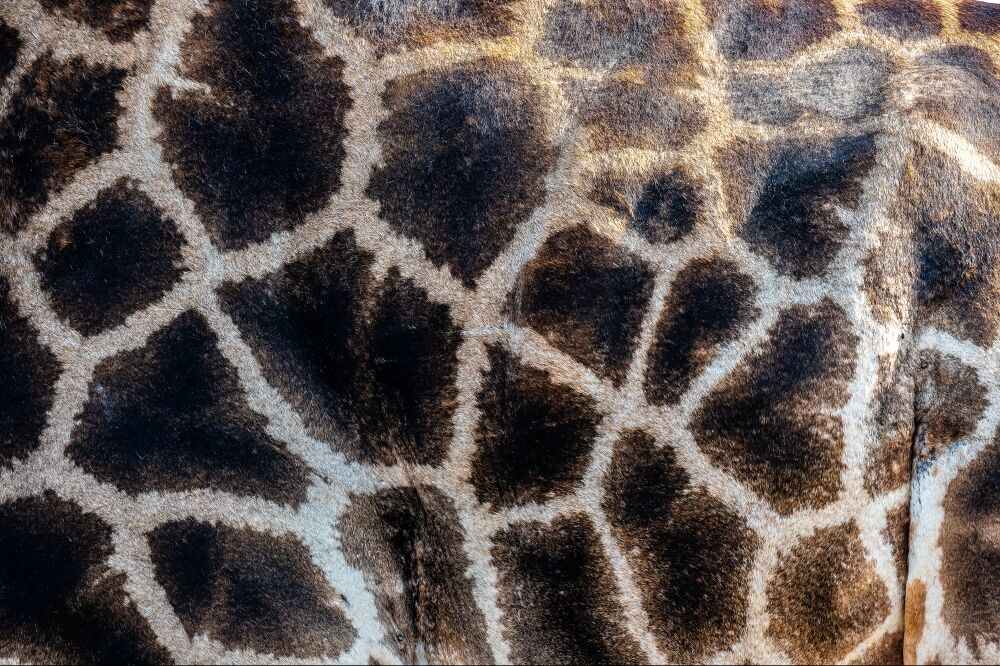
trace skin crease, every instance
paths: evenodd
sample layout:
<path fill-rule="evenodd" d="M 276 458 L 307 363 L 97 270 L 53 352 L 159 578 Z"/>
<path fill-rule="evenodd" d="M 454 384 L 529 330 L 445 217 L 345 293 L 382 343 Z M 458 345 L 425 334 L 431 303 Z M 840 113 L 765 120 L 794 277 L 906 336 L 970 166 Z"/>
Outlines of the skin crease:
<path fill-rule="evenodd" d="M 1000 3 L 962 0 L 125 0 L 0 0 L 0 660 L 46 663 L 215 663 L 288 661 L 366 663 L 936 663 L 1000 662 L 998 357 L 1000 332 Z"/>

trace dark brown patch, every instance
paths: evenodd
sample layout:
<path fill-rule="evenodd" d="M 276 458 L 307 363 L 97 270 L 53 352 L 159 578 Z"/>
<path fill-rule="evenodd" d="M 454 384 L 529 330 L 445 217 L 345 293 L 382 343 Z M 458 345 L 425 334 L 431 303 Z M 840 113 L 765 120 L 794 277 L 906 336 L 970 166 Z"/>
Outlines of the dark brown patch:
<path fill-rule="evenodd" d="M 89 473 L 130 493 L 211 488 L 245 496 L 258 496 L 289 504 L 298 504 L 305 499 L 310 475 L 305 465 L 265 431 L 267 419 L 249 410 L 235 370 L 216 348 L 216 337 L 201 315 L 186 311 L 169 326 L 152 335 L 144 347 L 112 357 L 97 366 L 88 397 L 71 438 L 67 454 Z"/>
<path fill-rule="evenodd" d="M 266 377 L 301 415 L 310 433 L 344 452 L 350 459 L 391 464 L 402 461 L 437 465 L 445 458 L 452 431 L 451 419 L 456 401 L 455 381 L 460 333 L 450 319 L 448 306 L 431 302 L 424 291 L 392 269 L 384 280 L 377 283 L 371 272 L 372 256 L 357 247 L 352 232 L 341 232 L 324 246 L 265 278 L 226 285 L 220 290 L 222 306 L 230 314 L 259 360 Z"/>
<path fill-rule="evenodd" d="M 611 176 L 598 179 L 588 196 L 598 204 L 609 207 L 630 220 L 630 227 L 650 243 L 671 243 L 686 237 L 703 217 L 705 209 L 704 184 L 696 180 L 684 169 L 677 168 L 652 175 L 639 181 Z"/>
<path fill-rule="evenodd" d="M 786 126 L 799 121 L 807 123 L 823 118 L 844 122 L 860 122 L 874 117 L 886 111 L 890 77 L 895 71 L 895 67 L 886 52 L 862 45 L 841 49 L 817 62 L 794 68 L 777 76 L 757 74 L 737 74 L 730 77 L 727 84 L 730 106 L 737 118 L 753 123 Z"/>
<path fill-rule="evenodd" d="M 876 388 L 872 404 L 874 416 L 875 448 L 868 452 L 864 475 L 864 483 L 868 492 L 873 496 L 889 492 L 907 483 L 910 478 L 912 447 L 916 429 L 916 421 L 914 397 L 916 392 L 913 374 L 910 370 L 909 356 L 904 353 L 898 356 L 890 355 L 879 355 Z"/>
<path fill-rule="evenodd" d="M 942 19 L 938 9 L 931 0 L 867 0 L 858 9 L 862 21 L 866 26 L 883 34 L 902 40 L 927 38 L 939 32 L 942 27 Z"/>
<path fill-rule="evenodd" d="M 803 507 L 821 507 L 834 499 L 841 488 L 841 453 L 844 437 L 842 419 L 832 412 L 844 406 L 849 398 L 847 388 L 854 371 L 857 340 L 842 309 L 828 298 L 813 306 L 794 306 L 784 311 L 770 332 L 770 339 L 763 348 L 750 355 L 710 394 L 695 414 L 692 430 L 698 445 L 715 464 L 729 471 L 775 506 L 784 515 Z"/>
<path fill-rule="evenodd" d="M 0 375 L 3 379 L 0 383 L 0 469 L 8 466 L 16 459 L 23 459 L 39 446 L 39 438 L 46 425 L 46 415 L 54 399 L 54 384 L 59 374 L 60 366 L 55 356 L 38 342 L 37 333 L 18 312 L 13 302 L 10 285 L 5 277 L 0 276 Z"/>
<path fill-rule="evenodd" d="M 855 523 L 818 530 L 814 535 L 800 542 L 779 559 L 778 569 L 767 588 L 771 620 L 767 633 L 781 644 L 795 663 L 832 663 L 842 660 L 850 650 L 879 626 L 890 610 L 885 586 L 868 560 Z"/>
<path fill-rule="evenodd" d="M 515 26 L 511 0 L 432 0 L 415 3 L 404 0 L 325 0 L 327 6 L 373 44 L 378 55 L 407 48 L 418 48 L 440 42 L 459 43 L 485 39 L 493 39 L 508 35 Z"/>
<path fill-rule="evenodd" d="M 357 634 L 335 600 L 338 596 L 312 561 L 306 547 L 293 536 L 276 537 L 253 531 L 203 523 L 190 519 L 160 525 L 148 534 L 154 573 L 189 636 L 206 635 L 220 642 L 228 649 L 251 649 L 260 654 L 271 654 L 281 657 L 335 657 L 351 646 Z"/>
<path fill-rule="evenodd" d="M 16 64 L 18 55 L 23 42 L 17 30 L 0 19 L 0 84 L 4 83 L 7 76 L 14 68 Z"/>
<path fill-rule="evenodd" d="M 41 0 L 41 5 L 50 11 L 59 12 L 74 20 L 100 30 L 105 33 L 110 41 L 117 43 L 130 40 L 138 30 L 148 28 L 152 0 Z"/>
<path fill-rule="evenodd" d="M 48 292 L 55 310 L 85 335 L 91 335 L 123 323 L 128 315 L 155 302 L 181 277 L 183 270 L 181 250 L 183 239 L 169 219 L 165 219 L 153 203 L 132 181 L 122 179 L 98 193 L 97 197 L 55 228 L 46 246 L 35 255 L 34 262 L 41 274 L 42 287 Z"/>
<path fill-rule="evenodd" d="M 537 522 L 516 524 L 496 534 L 492 551 L 493 560 L 499 571 L 499 605 L 505 616 L 505 636 L 511 645 L 514 662 L 558 664 L 579 663 L 636 663 L 645 660 L 645 656 L 626 629 L 611 568 L 600 549 L 598 536 L 586 516 L 573 516 L 555 519 L 550 526 Z"/>
<path fill-rule="evenodd" d="M 959 20 L 963 29 L 975 32 L 993 35 L 1000 33 L 1000 9 L 997 5 L 977 0 L 964 0 L 958 7 Z"/>
<path fill-rule="evenodd" d="M 191 198 L 214 243 L 227 250 L 263 240 L 275 232 L 293 228 L 322 207 L 339 188 L 346 133 L 343 117 L 352 103 L 342 77 L 343 61 L 325 55 L 320 44 L 297 21 L 298 13 L 290 0 L 212 0 L 203 14 L 196 15 L 181 47 L 184 76 L 209 86 L 212 92 L 159 90 L 152 111 L 165 130 L 159 137 L 179 188 Z"/>
<path fill-rule="evenodd" d="M 979 379 L 975 369 L 964 364 L 956 358 L 942 354 L 934 350 L 924 350 L 919 353 L 919 371 L 915 401 L 916 437 L 914 444 L 915 452 L 920 461 L 936 458 L 943 449 L 974 433 L 984 411 L 989 405 L 985 388 Z"/>
<path fill-rule="evenodd" d="M 589 456 L 600 415 L 594 402 L 569 387 L 553 383 L 547 372 L 524 366 L 501 347 L 488 347 L 490 371 L 478 396 L 481 417 L 476 436 L 477 449 L 473 457 L 471 478 L 478 500 L 497 506 L 508 506 L 526 502 L 539 502 L 570 491 L 580 482 L 589 462 Z"/>
<path fill-rule="evenodd" d="M 515 323 L 529 326 L 543 335 L 551 344 L 619 384 L 625 377 L 642 321 L 653 287 L 653 272 L 644 262 L 583 225 L 576 225 L 549 238 L 532 261 L 528 263 L 519 279 L 519 286 L 511 297 L 508 308 Z"/>
<path fill-rule="evenodd" d="M 413 488 L 392 488 L 368 496 L 354 496 L 340 523 L 344 554 L 349 564 L 362 570 L 375 597 L 380 617 L 388 633 L 388 642 L 403 663 L 491 663 L 494 659 L 487 643 L 485 620 L 475 601 L 472 581 L 466 573 L 469 563 L 463 547 L 463 532 L 452 502 L 437 489 L 425 485 Z"/>
<path fill-rule="evenodd" d="M 847 237 L 848 229 L 836 213 L 835 206 L 854 207 L 858 205 L 862 181 L 874 164 L 877 144 L 873 135 L 837 139 L 824 145 L 802 144 L 779 149 L 759 189 L 746 221 L 741 227 L 740 234 L 755 250 L 771 260 L 779 271 L 797 278 L 814 277 L 824 272 Z"/>
<path fill-rule="evenodd" d="M 664 243 L 680 239 L 692 231 L 704 207 L 702 185 L 694 182 L 684 176 L 680 170 L 675 170 L 653 179 L 646 184 L 636 205 L 632 217 L 633 227 L 638 233 L 651 242 Z"/>
<path fill-rule="evenodd" d="M 942 553 L 940 578 L 944 594 L 942 616 L 956 639 L 967 641 L 974 653 L 987 644 L 1000 641 L 1000 597 L 996 593 L 996 584 L 1000 577 L 1000 540 L 997 529 L 1000 504 L 1000 437 L 995 437 L 951 482 L 944 500 L 944 517 L 938 540 Z"/>
<path fill-rule="evenodd" d="M 735 338 L 743 327 L 750 323 L 757 314 L 754 299 L 756 287 L 752 279 L 741 272 L 732 261 L 714 258 L 695 260 L 679 272 L 673 281 L 654 334 L 654 343 L 650 350 L 644 387 L 647 398 L 652 404 L 675 404 L 693 380 L 715 357 L 719 347 Z"/>
<path fill-rule="evenodd" d="M 831 35 L 839 29 L 836 9 L 829 0 L 708 0 L 708 16 L 713 22 L 712 31 L 723 55 L 730 60 L 775 60 L 789 57 Z"/>
<path fill-rule="evenodd" d="M 75 504 L 59 499 L 50 491 L 40 497 L 32 497 L 0 504 L 0 653 L 7 659 L 39 663 L 171 663 L 170 655 L 157 641 L 153 632 L 124 590 L 125 576 L 108 568 L 107 559 L 114 551 L 111 528 L 94 515 L 82 512 Z"/>
<path fill-rule="evenodd" d="M 670 661 L 697 662 L 739 640 L 747 615 L 747 583 L 757 538 L 747 525 L 703 488 L 694 486 L 669 447 L 658 447 L 648 434 L 632 431 L 622 436 L 616 445 L 605 483 L 605 508 L 613 530 L 634 571 L 643 596 L 643 603 L 660 646 Z"/>
<path fill-rule="evenodd" d="M 56 60 L 49 54 L 36 59 L 21 78 L 0 126 L 0 229 L 16 231 L 24 227 L 29 217 L 39 210 L 54 190 L 66 184 L 75 173 L 115 147 L 117 140 L 117 119 L 122 110 L 116 96 L 122 86 L 126 71 L 101 65 L 88 65 L 82 59 Z"/>
<path fill-rule="evenodd" d="M 655 3 L 644 0 L 603 0 L 591 3 L 580 2 L 576 0 L 561 0 L 547 12 L 539 49 L 545 55 L 555 60 L 583 67 L 600 69 L 621 68 L 639 65 L 681 69 L 691 61 L 693 56 L 689 38 L 684 29 L 684 22 L 676 7 L 665 3 Z"/>
<path fill-rule="evenodd" d="M 404 234 L 420 240 L 428 257 L 436 266 L 446 266 L 469 287 L 513 238 L 518 225 L 526 221 L 544 198 L 546 173 L 554 166 L 557 152 L 547 139 L 541 91 L 528 75 L 513 64 L 494 60 L 482 60 L 445 70 L 428 71 L 395 79 L 388 84 L 383 100 L 391 115 L 378 126 L 385 166 L 376 168 L 366 193 L 380 204 L 380 216 Z"/>

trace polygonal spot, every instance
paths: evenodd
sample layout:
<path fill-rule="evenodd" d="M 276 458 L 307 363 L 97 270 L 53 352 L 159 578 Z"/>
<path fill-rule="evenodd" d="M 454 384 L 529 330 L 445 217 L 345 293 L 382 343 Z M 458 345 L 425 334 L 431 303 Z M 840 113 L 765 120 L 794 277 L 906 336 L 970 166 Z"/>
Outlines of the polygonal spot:
<path fill-rule="evenodd" d="M 743 520 L 710 495 L 705 489 L 691 484 L 687 472 L 679 466 L 670 447 L 657 447 L 651 436 L 631 430 L 618 440 L 605 482 L 605 508 L 614 533 L 632 567 L 653 632 L 664 654 L 672 661 L 695 663 L 739 640 L 748 613 L 747 587 L 753 553 L 759 541 Z"/>
<path fill-rule="evenodd" d="M 811 306 L 796 305 L 784 311 L 770 331 L 768 344 L 746 359 L 708 395 L 694 416 L 692 431 L 699 447 L 718 466 L 728 470 L 749 487 L 764 496 L 783 515 L 804 507 L 820 507 L 834 500 L 841 488 L 842 452 L 844 437 L 842 418 L 835 412 L 849 401 L 848 385 L 853 375 L 858 340 L 843 309 L 827 298 Z"/>
<path fill-rule="evenodd" d="M 702 106 L 690 99 L 676 94 L 671 86 L 615 78 L 596 86 L 582 85 L 572 97 L 575 106 L 579 106 L 582 123 L 589 129 L 588 139 L 594 150 L 610 150 L 630 148 L 661 150 L 685 147 L 704 129 L 707 119 Z"/>
<path fill-rule="evenodd" d="M 819 117 L 842 122 L 859 122 L 873 118 L 887 110 L 890 78 L 897 71 L 888 53 L 868 46 L 860 45 L 841 49 L 819 60 L 798 66 L 774 76 L 763 74 L 734 74 L 727 82 L 729 104 L 737 118 L 754 123 L 786 126 L 798 121 L 813 122 Z"/>
<path fill-rule="evenodd" d="M 492 559 L 498 570 L 499 604 L 504 613 L 505 637 L 511 643 L 512 659 L 519 663 L 639 663 L 647 659 L 627 630 L 611 567 L 598 546 L 600 540 L 589 520 L 580 514 L 553 520 L 551 524 L 535 523 L 514 524 L 493 537 Z"/>
<path fill-rule="evenodd" d="M 528 502 L 541 502 L 554 496 L 570 492 L 581 480 L 585 471 L 600 415 L 593 400 L 566 386 L 553 383 L 547 372 L 524 366 L 498 345 L 488 348 L 490 370 L 478 398 L 482 414 L 476 436 L 477 448 L 472 460 L 472 480 L 478 500 L 497 506 L 508 506 Z"/>
<path fill-rule="evenodd" d="M 942 27 L 942 19 L 939 11 L 932 0 L 866 0 L 858 9 L 862 22 L 867 26 L 883 34 L 903 40 L 927 38 L 939 32 Z"/>
<path fill-rule="evenodd" d="M 154 0 L 41 0 L 41 5 L 50 11 L 59 12 L 73 19 L 105 33 L 109 40 L 116 43 L 130 40 L 139 29 L 148 28 L 150 11 Z"/>
<path fill-rule="evenodd" d="M 698 185 L 689 181 L 677 170 L 656 178 L 648 183 L 636 205 L 633 221 L 637 232 L 651 242 L 658 243 L 670 242 L 684 236 L 692 230 L 704 205 Z"/>
<path fill-rule="evenodd" d="M 0 468 L 8 466 L 14 459 L 22 459 L 39 446 L 39 438 L 46 424 L 46 417 L 55 395 L 54 384 L 61 368 L 53 352 L 39 344 L 37 333 L 18 312 L 13 302 L 10 283 L 0 275 L 0 375 L 3 379 L 0 383 Z"/>
<path fill-rule="evenodd" d="M 72 435 L 67 454 L 89 473 L 132 494 L 150 491 L 182 491 L 205 487 L 244 496 L 259 496 L 290 505 L 304 501 L 309 483 L 309 470 L 266 431 L 267 420 L 249 409 L 235 370 L 216 348 L 216 338 L 201 315 L 189 311 L 150 337 L 144 347 L 112 357 L 97 365 L 87 400 Z"/>
<path fill-rule="evenodd" d="M 913 398 L 916 435 L 913 444 L 915 453 L 921 461 L 936 458 L 948 447 L 975 433 L 981 418 L 990 403 L 986 388 L 982 383 L 975 368 L 963 363 L 957 358 L 932 350 L 921 350 L 918 357 L 919 369 Z"/>
<path fill-rule="evenodd" d="M 848 208 L 857 206 L 862 190 L 862 181 L 874 164 L 876 145 L 874 135 L 838 139 L 826 146 L 804 145 L 784 149 L 777 156 L 739 233 L 756 250 L 775 263 L 777 270 L 797 278 L 815 277 L 826 269 L 847 237 L 848 229 L 835 210 L 837 206 Z"/>
<path fill-rule="evenodd" d="M 723 55 L 729 60 L 775 60 L 787 58 L 831 35 L 839 29 L 836 9 L 831 0 L 708 0 L 708 16 L 713 22 L 711 30 Z"/>
<path fill-rule="evenodd" d="M 476 602 L 472 580 L 467 573 L 470 563 L 464 549 L 464 533 L 452 501 L 433 486 L 421 486 L 385 489 L 372 495 L 353 496 L 339 524 L 344 554 L 348 562 L 364 572 L 369 589 L 373 592 L 381 621 L 390 634 L 387 643 L 403 663 L 415 663 L 422 659 L 430 663 L 493 663 L 493 657 L 487 642 L 485 619 Z"/>
<path fill-rule="evenodd" d="M 953 636 L 968 643 L 975 655 L 983 648 L 1000 640 L 1000 598 L 995 593 L 997 583 L 1000 579 L 1000 546 L 995 536 L 1000 510 L 1000 438 L 996 437 L 963 469 L 950 484 L 943 502 L 943 519 L 937 543 L 942 550 L 940 581 L 944 591 L 942 615 Z"/>
<path fill-rule="evenodd" d="M 666 68 L 681 68 L 692 60 L 692 48 L 683 27 L 683 18 L 673 5 L 642 0 L 601 0 L 597 2 L 580 2 L 576 0 L 560 0 L 546 12 L 540 51 L 554 60 L 595 69 L 620 68 L 643 64 Z"/>
<path fill-rule="evenodd" d="M 128 179 L 123 178 L 99 193 L 95 199 L 55 228 L 46 246 L 35 255 L 34 262 L 41 274 L 42 287 L 49 293 L 54 309 L 85 335 L 91 335 L 123 323 L 128 315 L 155 302 L 179 279 L 183 272 L 181 249 L 183 240 L 171 221 L 164 218 L 153 202 Z"/>
<path fill-rule="evenodd" d="M 677 241 L 689 235 L 703 214 L 705 207 L 703 185 L 692 178 L 690 174 L 678 168 L 653 175 L 638 182 L 610 177 L 602 179 L 596 183 L 589 195 L 595 202 L 611 208 L 630 219 L 630 227 L 650 243 L 668 243 Z"/>
<path fill-rule="evenodd" d="M 124 591 L 125 576 L 109 568 L 107 561 L 114 551 L 111 528 L 94 515 L 82 512 L 76 504 L 59 499 L 50 491 L 40 497 L 31 497 L 0 504 L 0 656 L 17 661 L 40 663 L 171 663 L 170 655 L 158 643 L 152 630 Z"/>
<path fill-rule="evenodd" d="M 735 338 L 739 333 L 757 314 L 754 299 L 756 287 L 752 279 L 740 271 L 734 262 L 727 260 L 711 258 L 695 260 L 676 275 L 663 307 L 661 319 L 656 327 L 654 343 L 650 350 L 644 387 L 647 398 L 652 404 L 675 404 L 699 372 L 713 360 L 719 347 Z"/>
<path fill-rule="evenodd" d="M 516 25 L 511 0 L 424 0 L 420 2 L 385 2 L 378 0 L 325 0 L 327 6 L 373 44 L 377 54 L 409 48 L 426 46 L 440 42 L 459 43 L 485 39 L 493 39 L 508 35 Z"/>
<path fill-rule="evenodd" d="M 771 620 L 767 633 L 783 647 L 794 662 L 827 664 L 841 661 L 849 651 L 878 627 L 886 617 L 890 609 L 886 588 L 868 559 L 856 525 L 852 523 L 818 530 L 810 537 L 800 542 L 780 558 L 777 570 L 767 587 L 768 605 Z"/>
<path fill-rule="evenodd" d="M 608 376 L 617 384 L 624 380 L 653 286 L 653 273 L 644 262 L 583 225 L 578 225 L 551 236 L 537 255 L 525 268 L 507 306 L 514 323 L 533 327 L 553 345 L 577 360 Z"/>
<path fill-rule="evenodd" d="M 36 60 L 21 78 L 0 124 L 0 229 L 16 231 L 24 227 L 29 217 L 40 209 L 54 190 L 66 184 L 76 172 L 116 147 L 118 117 L 122 109 L 116 97 L 123 84 L 126 71 L 97 64 L 91 65 L 79 58 L 59 60 L 45 54 Z"/>
<path fill-rule="evenodd" d="M 266 278 L 225 285 L 220 291 L 223 307 L 233 318 L 261 364 L 266 377 L 302 417 L 309 431 L 355 460 L 395 464 L 403 461 L 434 466 L 445 458 L 452 431 L 451 417 L 456 404 L 455 380 L 460 333 L 451 320 L 448 306 L 431 302 L 425 292 L 393 268 L 382 282 L 376 282 L 371 272 L 372 256 L 358 248 L 351 232 L 341 232 L 326 245 Z"/>
<path fill-rule="evenodd" d="M 446 265 L 469 287 L 513 238 L 516 230 L 542 201 L 545 191 L 545 176 L 555 164 L 556 148 L 548 141 L 540 87 L 514 64 L 493 60 L 481 60 L 441 71 L 429 71 L 397 78 L 389 83 L 383 98 L 391 116 L 379 125 L 384 165 L 374 170 L 367 194 L 380 203 L 380 216 L 404 234 L 420 240 L 428 257 L 438 266 Z"/>
<path fill-rule="evenodd" d="M 357 634 L 338 603 L 338 596 L 312 561 L 308 550 L 298 539 L 290 536 L 277 537 L 251 530 L 202 523 L 189 519 L 160 525 L 148 534 L 155 575 L 189 636 L 205 635 L 220 642 L 229 650 L 250 649 L 262 655 L 309 658 L 335 658 L 352 644 Z"/>
<path fill-rule="evenodd" d="M 298 13 L 290 0 L 212 0 L 203 14 L 196 16 L 181 48 L 184 76 L 209 87 L 205 90 L 158 91 L 152 111 L 164 130 L 159 138 L 179 189 L 191 198 L 214 243 L 227 250 L 266 239 L 272 233 L 293 228 L 322 207 L 340 187 L 346 134 L 344 115 L 352 103 L 342 78 L 343 61 L 326 55 L 321 45 L 298 22 Z"/>

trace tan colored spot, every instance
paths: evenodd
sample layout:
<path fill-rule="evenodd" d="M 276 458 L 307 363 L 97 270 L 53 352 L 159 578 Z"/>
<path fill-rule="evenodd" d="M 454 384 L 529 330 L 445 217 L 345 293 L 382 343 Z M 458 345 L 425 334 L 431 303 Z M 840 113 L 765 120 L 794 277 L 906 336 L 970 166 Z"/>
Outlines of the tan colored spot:
<path fill-rule="evenodd" d="M 916 650 L 923 634 L 925 625 L 926 585 L 919 579 L 914 579 L 907 587 L 905 603 L 905 619 L 903 657 L 906 664 L 916 664 Z"/>

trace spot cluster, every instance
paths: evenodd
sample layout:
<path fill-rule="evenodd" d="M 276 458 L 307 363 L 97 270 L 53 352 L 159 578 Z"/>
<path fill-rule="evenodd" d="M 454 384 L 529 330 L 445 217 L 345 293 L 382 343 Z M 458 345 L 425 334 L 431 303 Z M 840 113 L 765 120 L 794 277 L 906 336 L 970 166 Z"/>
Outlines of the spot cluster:
<path fill-rule="evenodd" d="M 366 639 L 402 661 L 644 661 L 657 650 L 670 660 L 708 660 L 745 640 L 757 554 L 769 537 L 718 488 L 720 477 L 786 524 L 842 500 L 848 405 L 862 342 L 843 298 L 801 298 L 801 287 L 831 281 L 854 240 L 848 214 L 862 205 L 885 140 L 875 132 L 847 129 L 833 136 L 736 142 L 706 157 L 596 174 L 572 207 L 562 186 L 572 151 L 684 151 L 716 120 L 695 100 L 704 71 L 681 3 L 554 1 L 540 18 L 536 62 L 511 59 L 518 9 L 508 2 L 323 2 L 371 57 L 404 62 L 410 50 L 490 40 L 509 48 L 406 70 L 375 91 L 382 110 L 369 129 L 350 126 L 365 88 L 292 0 L 209 0 L 190 20 L 175 64 L 186 85 L 155 89 L 150 111 L 171 186 L 195 213 L 165 203 L 138 174 L 105 183 L 69 214 L 61 215 L 28 257 L 54 321 L 79 335 L 88 351 L 109 340 L 115 351 L 94 361 L 66 430 L 65 457 L 96 487 L 130 505 L 231 501 L 296 521 L 315 519 L 316 495 L 335 487 L 342 505 L 307 530 L 258 516 L 173 516 L 142 532 L 142 551 L 185 636 L 232 652 L 309 659 L 343 656 Z M 0 505 L 0 652 L 31 660 L 161 662 L 171 658 L 136 605 L 113 527 L 93 508 L 48 491 Z M 710 38 L 724 61 L 720 87 L 736 120 L 783 136 L 808 123 L 875 124 L 890 112 L 899 65 L 878 48 L 856 45 L 785 67 L 781 77 L 740 66 L 795 58 L 841 29 L 835 4 L 824 0 L 706 2 Z M 992 263 L 993 198 L 918 149 L 902 186 L 920 194 L 887 213 L 908 233 L 884 245 L 909 262 L 893 276 L 875 254 L 864 259 L 863 291 L 882 322 L 916 309 L 938 327 L 982 346 L 996 337 L 994 278 L 975 269 Z M 20 233 L 74 177 L 120 148 L 119 120 L 132 70 L 44 53 L 18 75 L 0 134 L 0 232 Z M 878 629 L 892 607 L 859 525 L 841 520 L 782 547 L 763 591 L 767 639 L 795 661 L 838 661 Z M 988 403 L 982 383 L 958 358 L 925 357 L 909 411 L 895 381 L 905 375 L 896 359 L 880 359 L 875 402 L 893 453 L 866 461 L 865 488 L 872 496 L 898 489 L 912 422 L 924 456 L 972 434 Z M 14 275 L 0 283 L 0 474 L 15 470 L 60 432 L 47 422 L 66 362 L 49 348 Z M 921 89 L 913 105 L 989 153 L 994 146 L 996 70 L 982 51 L 953 45 L 923 53 L 928 76 L 956 81 L 973 111 Z M 957 624 L 990 612 L 988 603 L 960 597 L 995 560 L 989 544 L 952 516 L 990 516 L 988 457 L 952 489 L 946 533 L 976 566 L 954 572 L 946 601 Z M 150 27 L 151 2 L 40 0 L 45 9 L 125 44 Z M 868 0 L 859 6 L 864 26 L 899 40 L 924 38 L 942 29 L 932 3 Z M 380 147 L 361 192 L 344 194 L 353 145 L 370 133 Z M 207 233 L 213 282 L 168 317 L 159 312 L 204 278 L 192 225 Z M 0 81 L 14 71 L 22 41 L 17 30 L 0 22 Z M 906 523 L 903 512 L 887 517 L 884 538 L 903 576 Z M 329 572 L 344 569 L 364 582 L 371 609 L 331 583 Z M 991 17 L 963 3 L 957 18 L 968 30 L 990 33 Z M 539 72 L 553 70 L 601 72 L 570 83 Z M 335 232 L 317 236 L 310 222 L 342 215 Z M 773 304 L 772 280 L 805 302 Z M 382 624 L 374 640 L 355 621 L 367 611 Z M 367 196 L 371 212 L 340 205 L 340 196 Z M 953 183 L 972 196 L 952 202 Z M 268 253 L 288 253 L 272 270 Z"/>

